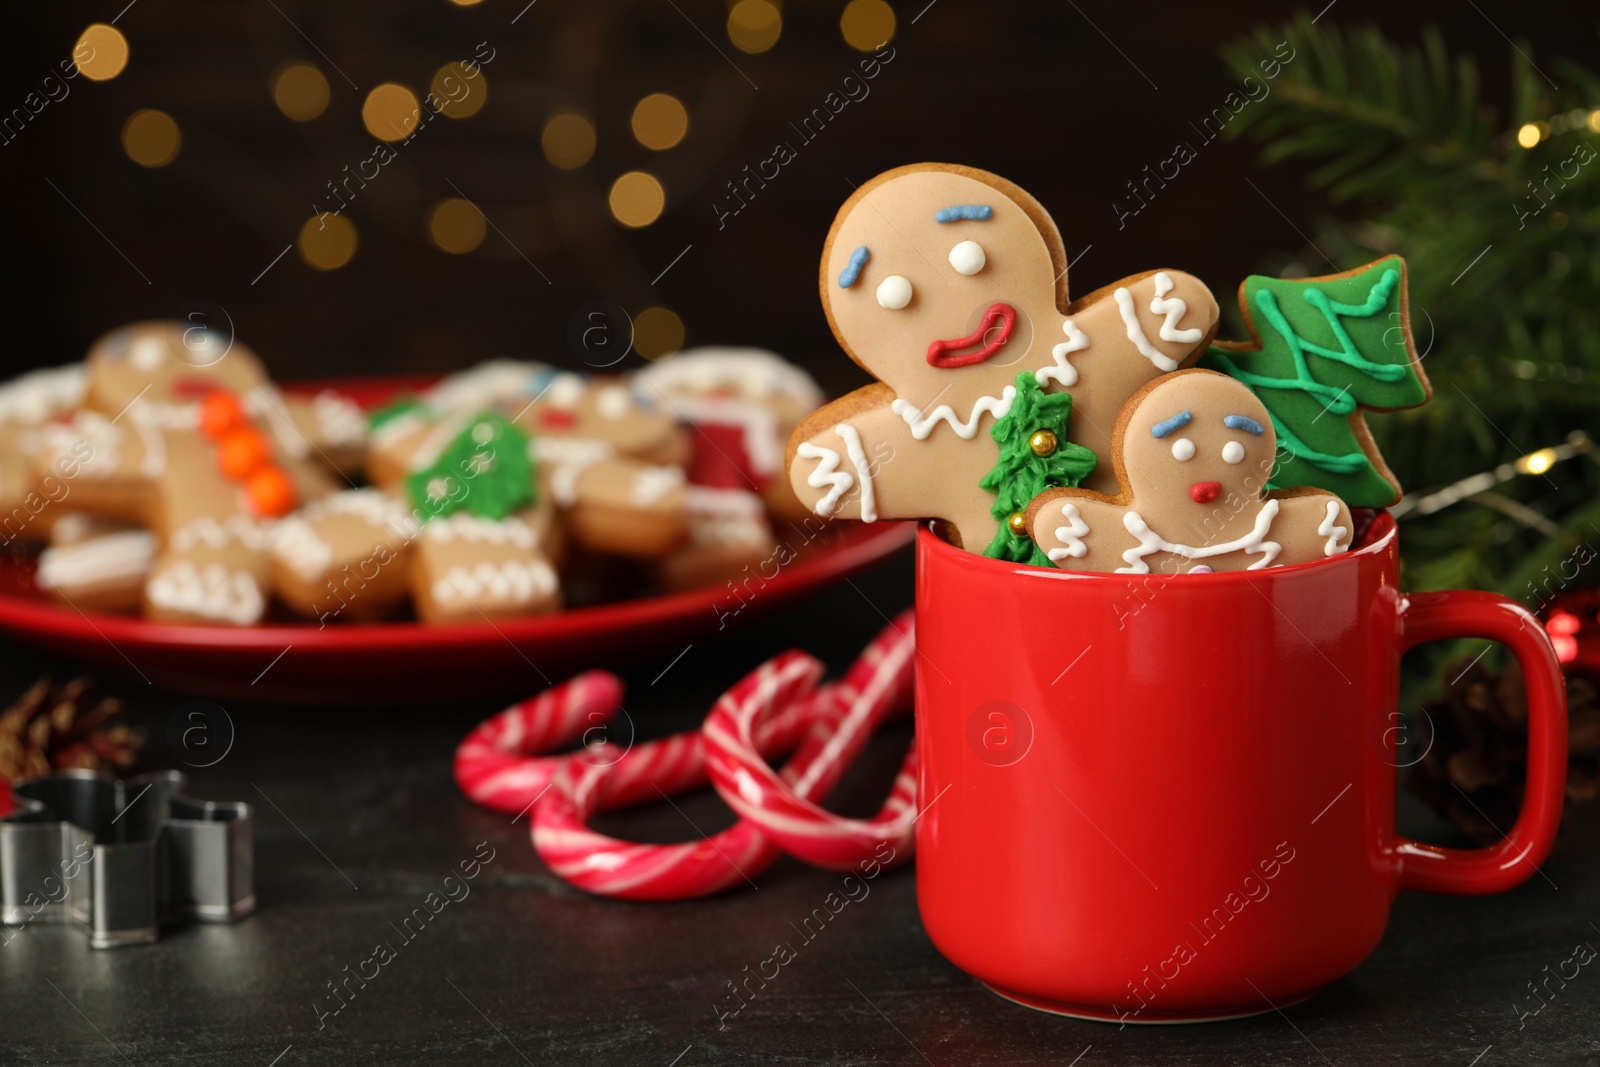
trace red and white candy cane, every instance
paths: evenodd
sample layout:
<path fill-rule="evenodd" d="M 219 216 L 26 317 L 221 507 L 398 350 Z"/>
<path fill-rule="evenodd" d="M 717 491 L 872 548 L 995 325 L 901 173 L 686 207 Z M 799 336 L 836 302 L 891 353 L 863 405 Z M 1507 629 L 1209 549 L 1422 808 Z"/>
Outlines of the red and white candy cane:
<path fill-rule="evenodd" d="M 824 796 L 874 732 L 887 718 L 909 711 L 914 646 L 912 613 L 907 611 L 875 638 L 842 681 L 830 687 L 827 694 L 837 703 L 837 726 L 827 731 L 822 752 L 798 777 L 775 773 L 763 757 L 757 740 L 764 732 L 763 716 L 772 710 L 753 703 L 719 702 L 704 725 L 710 778 L 725 802 L 785 851 L 815 865 L 832 869 L 851 869 L 873 857 L 884 842 L 893 845 L 896 861 L 910 857 L 916 811 L 916 753 L 914 745 L 907 753 L 885 805 L 871 819 L 848 819 L 825 811 L 811 797 Z"/>
<path fill-rule="evenodd" d="M 556 772 L 567 762 L 586 753 L 541 755 L 603 729 L 621 706 L 622 681 L 605 671 L 588 671 L 527 700 L 517 703 L 480 724 L 458 746 L 453 764 L 457 784 L 471 800 L 492 810 L 519 814 L 547 789 Z"/>
<path fill-rule="evenodd" d="M 680 899 L 717 893 L 764 870 L 780 853 L 753 824 L 744 821 L 700 841 L 665 845 L 628 842 L 594 832 L 585 825 L 592 813 L 668 796 L 706 784 L 704 736 L 697 730 L 633 748 L 610 763 L 598 746 L 591 762 L 568 761 L 557 775 L 549 791 L 533 807 L 533 845 L 552 872 L 572 884 L 596 894 L 633 899 Z M 800 652 L 787 652 L 760 666 L 718 701 L 760 710 L 771 726 L 753 741 L 770 753 L 790 747 L 810 730 L 826 703 L 810 700 L 823 667 L 814 659 Z"/>

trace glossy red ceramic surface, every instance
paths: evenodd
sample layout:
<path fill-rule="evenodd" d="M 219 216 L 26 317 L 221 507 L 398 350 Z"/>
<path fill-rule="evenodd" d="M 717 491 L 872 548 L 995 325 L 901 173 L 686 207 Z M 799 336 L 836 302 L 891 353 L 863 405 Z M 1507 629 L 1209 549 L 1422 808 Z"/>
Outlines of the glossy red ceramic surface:
<path fill-rule="evenodd" d="M 1395 522 L 1385 514 L 1372 525 L 1361 547 L 1334 559 L 1271 570 L 1177 577 L 1081 574 L 1001 563 L 952 548 L 925 530 L 918 533 L 917 742 L 921 759 L 917 873 L 920 910 L 930 937 L 948 958 L 998 992 L 1034 1007 L 1113 1021 L 1162 1022 L 1250 1015 L 1302 998 L 1357 966 L 1378 944 L 1398 890 L 1498 893 L 1530 877 L 1549 849 L 1558 824 L 1566 766 L 1566 707 L 1559 668 L 1548 638 L 1532 616 L 1510 600 L 1481 592 L 1400 593 Z M 1394 828 L 1400 654 L 1415 643 L 1478 635 L 1506 643 L 1520 659 L 1528 686 L 1530 768 L 1524 810 L 1505 842 L 1484 850 L 1452 850 L 1403 839 Z"/>
<path fill-rule="evenodd" d="M 30 561 L 0 558 L 0 633 L 91 666 L 105 668 L 184 692 L 218 698 L 364 705 L 490 696 L 524 697 L 580 669 L 661 658 L 661 666 L 691 643 L 761 615 L 883 559 L 911 540 L 911 523 L 844 523 L 808 542 L 789 536 L 796 558 L 780 566 L 780 557 L 741 584 L 573 609 L 556 614 L 463 625 L 431 625 L 402 621 L 366 624 L 295 622 L 239 628 L 163 624 L 135 617 L 81 613 L 52 601 L 35 587 Z M 424 388 L 436 379 L 415 377 L 286 384 L 288 392 L 333 388 L 370 408 L 404 390 Z"/>

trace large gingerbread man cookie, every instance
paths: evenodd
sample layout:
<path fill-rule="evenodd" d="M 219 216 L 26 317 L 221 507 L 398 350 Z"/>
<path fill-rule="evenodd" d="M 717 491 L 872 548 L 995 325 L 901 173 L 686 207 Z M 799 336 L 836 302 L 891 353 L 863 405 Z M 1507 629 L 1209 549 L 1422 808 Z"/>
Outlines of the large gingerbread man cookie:
<path fill-rule="evenodd" d="M 818 514 L 862 518 L 937 518 L 949 538 L 967 549 L 1000 556 L 1030 546 L 1020 536 L 1008 545 L 1000 522 L 1011 517 L 1010 533 L 1020 535 L 1022 515 L 981 485 L 1002 460 L 999 436 L 1030 443 L 1038 457 L 1055 458 L 1070 445 L 1091 451 L 1100 464 L 1086 484 L 1111 490 L 1110 455 L 1113 423 L 1123 401 L 1146 382 L 1197 359 L 1217 328 L 1218 305 L 1202 282 L 1179 271 L 1145 271 L 1069 303 L 1066 254 L 1054 223 L 1031 195 L 996 175 L 966 167 L 923 163 L 886 172 L 863 185 L 840 209 L 823 250 L 820 294 L 833 332 L 850 357 L 880 380 L 820 409 L 798 427 L 789 442 L 787 464 L 793 490 Z M 1074 484 L 1088 466 L 1085 450 L 1038 486 Z M 1030 416 L 1049 414 L 1034 427 L 1005 424 L 1019 400 Z M 1070 401 L 1042 405 L 1039 390 L 1070 393 Z"/>
<path fill-rule="evenodd" d="M 1214 571 L 1256 569 L 1321 559 L 1348 550 L 1353 527 L 1348 507 L 1334 494 L 1311 488 L 1265 491 L 1278 458 L 1276 437 L 1266 408 L 1249 388 L 1224 374 L 1192 368 L 1158 379 L 1134 394 L 1119 416 L 1113 466 L 1123 491 L 1115 496 L 1078 489 L 1056 489 L 1037 496 L 1027 511 L 1028 528 L 1036 542 L 1058 566 L 1075 571 L 1181 574 L 1202 567 Z"/>

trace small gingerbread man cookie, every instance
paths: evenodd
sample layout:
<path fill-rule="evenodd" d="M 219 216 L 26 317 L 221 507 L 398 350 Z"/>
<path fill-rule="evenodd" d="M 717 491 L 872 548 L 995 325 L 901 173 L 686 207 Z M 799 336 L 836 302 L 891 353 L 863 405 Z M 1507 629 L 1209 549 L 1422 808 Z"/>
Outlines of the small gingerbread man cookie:
<path fill-rule="evenodd" d="M 1265 492 L 1276 461 L 1276 439 L 1270 416 L 1250 388 L 1223 374 L 1192 368 L 1162 377 L 1131 396 L 1118 419 L 1114 468 L 1123 493 L 1115 496 L 1078 489 L 1057 489 L 1040 494 L 1027 509 L 1027 526 L 1035 541 L 1059 567 L 1082 571 L 1129 573 L 1250 570 L 1322 559 L 1348 550 L 1353 527 L 1348 507 L 1332 493 L 1308 488 Z"/>
<path fill-rule="evenodd" d="M 849 356 L 881 381 L 838 399 L 804 421 L 790 438 L 787 461 L 792 488 L 817 513 L 865 519 L 934 517 L 946 523 L 951 540 L 972 551 L 1007 552 L 1018 547 L 996 536 L 1003 518 L 995 494 L 978 485 L 1001 459 L 994 433 L 1022 392 L 1065 391 L 1072 397 L 1070 411 L 1055 411 L 1055 425 L 1020 428 L 1091 449 L 1100 462 L 1088 485 L 1114 489 L 1109 462 L 1115 412 L 1143 383 L 1197 359 L 1217 329 L 1217 304 L 1203 283 L 1179 271 L 1151 271 L 1131 276 L 1071 303 L 1067 297 L 1067 258 L 1056 226 L 1032 195 L 996 175 L 966 167 L 922 163 L 887 172 L 866 183 L 842 206 L 822 254 L 821 295 L 831 328 Z"/>

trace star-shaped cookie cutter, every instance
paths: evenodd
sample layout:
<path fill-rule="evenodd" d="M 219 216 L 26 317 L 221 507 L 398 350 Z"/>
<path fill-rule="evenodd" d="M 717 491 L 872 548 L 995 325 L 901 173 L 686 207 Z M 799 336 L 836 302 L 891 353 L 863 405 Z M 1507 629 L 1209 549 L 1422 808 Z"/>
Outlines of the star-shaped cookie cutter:
<path fill-rule="evenodd" d="M 35 922 L 83 924 L 94 949 L 156 942 L 161 924 L 190 921 L 233 922 L 255 910 L 253 875 L 253 809 L 249 804 L 205 801 L 181 796 L 188 779 L 174 770 L 121 781 L 83 770 L 68 770 L 14 784 L 15 810 L 0 818 L 0 922 L 13 927 Z"/>

